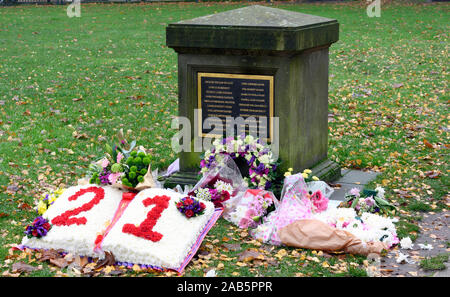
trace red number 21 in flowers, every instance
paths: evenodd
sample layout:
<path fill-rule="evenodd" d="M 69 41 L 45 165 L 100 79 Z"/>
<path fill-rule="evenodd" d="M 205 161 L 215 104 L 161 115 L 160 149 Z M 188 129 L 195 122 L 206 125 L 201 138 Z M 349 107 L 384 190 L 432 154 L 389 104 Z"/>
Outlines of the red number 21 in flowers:
<path fill-rule="evenodd" d="M 162 212 L 169 206 L 170 197 L 164 195 L 162 196 L 156 196 L 152 198 L 147 198 L 142 201 L 145 207 L 152 205 L 156 205 L 147 213 L 146 219 L 137 227 L 132 224 L 124 224 L 122 230 L 123 233 L 128 233 L 154 242 L 158 242 L 162 239 L 163 235 L 159 233 L 152 230 L 155 225 L 160 217 Z"/>

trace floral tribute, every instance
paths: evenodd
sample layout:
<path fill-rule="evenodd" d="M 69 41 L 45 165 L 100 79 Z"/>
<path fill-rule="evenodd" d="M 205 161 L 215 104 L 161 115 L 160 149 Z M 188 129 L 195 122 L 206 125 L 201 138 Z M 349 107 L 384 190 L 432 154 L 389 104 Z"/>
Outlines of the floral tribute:
<path fill-rule="evenodd" d="M 384 199 L 384 195 L 385 191 L 382 187 L 378 187 L 374 190 L 364 189 L 361 191 L 357 188 L 353 188 L 347 193 L 343 202 L 338 207 L 345 208 L 353 208 L 359 216 L 360 215 L 366 212 L 375 214 L 388 215 L 395 213 L 395 206 L 394 206 Z"/>
<path fill-rule="evenodd" d="M 178 210 L 188 218 L 199 216 L 203 214 L 206 207 L 206 205 L 202 202 L 197 199 L 196 198 L 187 196 L 188 197 L 181 198 L 179 202 L 176 202 L 176 206 Z"/>
<path fill-rule="evenodd" d="M 268 212 L 273 209 L 275 199 L 276 199 L 272 193 L 262 190 L 255 189 L 251 189 L 246 191 L 246 192 L 234 211 L 229 214 L 229 220 L 240 228 L 246 229 L 249 228 L 256 228 L 262 222 L 262 218 L 267 215 Z"/>
<path fill-rule="evenodd" d="M 326 223 L 335 228 L 345 230 L 351 233 L 366 243 L 373 242 L 377 242 L 377 241 L 386 243 L 388 247 L 391 247 L 399 242 L 394 224 L 397 220 L 371 213 L 365 212 L 360 215 L 352 208 L 335 208 L 317 215 L 316 218 Z"/>
<path fill-rule="evenodd" d="M 28 238 L 34 237 L 39 238 L 46 236 L 48 232 L 51 228 L 49 221 L 41 216 L 37 216 L 39 217 L 35 218 L 32 224 L 27 226 L 25 230 L 25 233 Z"/>
<path fill-rule="evenodd" d="M 276 178 L 276 171 L 278 164 L 274 158 L 270 148 L 262 144 L 261 140 L 250 135 L 242 135 L 236 138 L 231 137 L 216 139 L 213 143 L 213 149 L 206 151 L 203 159 L 200 163 L 201 173 L 205 174 L 210 169 L 222 161 L 224 155 L 228 155 L 236 161 L 240 160 L 245 162 L 248 167 L 248 174 L 244 174 L 244 178 L 250 188 L 269 189 Z"/>
<path fill-rule="evenodd" d="M 188 193 L 189 196 L 198 198 L 198 199 L 206 201 L 211 201 L 217 209 L 218 208 L 223 207 L 223 203 L 228 200 L 229 200 L 233 192 L 233 188 L 232 184 L 225 179 L 221 178 L 220 175 L 216 175 L 216 176 L 202 186 Z"/>
<path fill-rule="evenodd" d="M 212 202 L 201 202 L 204 206 L 202 215 L 189 218 L 179 212 L 174 201 L 179 201 L 186 196 L 170 189 L 148 188 L 136 193 L 131 194 L 112 186 L 81 185 L 67 188 L 48 210 L 31 225 L 27 227 L 23 238 L 20 247 L 35 249 L 60 249 L 68 253 L 103 259 L 107 256 L 107 252 L 113 254 L 116 261 L 127 265 L 131 263 L 150 266 L 177 270 L 181 272 L 196 253 L 203 239 L 222 213 L 223 209 L 215 209 Z M 62 224 L 52 224 L 53 220 L 57 223 Z"/>
<path fill-rule="evenodd" d="M 135 149 L 136 141 L 132 141 L 130 145 L 123 137 L 123 132 L 119 131 L 119 137 L 120 143 L 117 145 L 111 146 L 107 143 L 105 156 L 99 161 L 90 165 L 88 175 L 90 176 L 89 181 L 91 184 L 106 185 L 112 185 L 120 183 L 126 187 L 133 189 L 140 183 L 144 182 L 145 177 L 149 170 L 151 161 L 151 157 L 143 149 L 137 150 Z"/>

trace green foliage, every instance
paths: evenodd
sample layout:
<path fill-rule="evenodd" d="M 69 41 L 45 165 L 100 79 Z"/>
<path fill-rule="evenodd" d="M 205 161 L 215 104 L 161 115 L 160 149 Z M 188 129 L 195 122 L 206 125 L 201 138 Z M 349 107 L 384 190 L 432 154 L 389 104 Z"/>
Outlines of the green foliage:
<path fill-rule="evenodd" d="M 446 269 L 446 265 L 444 263 L 448 261 L 449 257 L 449 253 L 445 253 L 430 257 L 429 257 L 420 261 L 420 267 L 426 271 L 435 270 L 442 270 Z"/>

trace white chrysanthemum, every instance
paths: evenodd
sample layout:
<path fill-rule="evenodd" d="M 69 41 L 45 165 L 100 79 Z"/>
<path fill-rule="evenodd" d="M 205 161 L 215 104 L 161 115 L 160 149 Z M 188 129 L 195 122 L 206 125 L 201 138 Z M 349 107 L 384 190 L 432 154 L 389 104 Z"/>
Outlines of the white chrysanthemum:
<path fill-rule="evenodd" d="M 406 237 L 402 239 L 401 238 L 400 245 L 402 249 L 413 249 L 413 244 L 411 239 L 409 238 L 411 237 Z"/>
<path fill-rule="evenodd" d="M 214 185 L 215 189 L 217 189 L 219 191 L 226 191 L 230 193 L 230 195 L 233 191 L 233 189 L 232 185 L 223 181 L 219 180 Z"/>

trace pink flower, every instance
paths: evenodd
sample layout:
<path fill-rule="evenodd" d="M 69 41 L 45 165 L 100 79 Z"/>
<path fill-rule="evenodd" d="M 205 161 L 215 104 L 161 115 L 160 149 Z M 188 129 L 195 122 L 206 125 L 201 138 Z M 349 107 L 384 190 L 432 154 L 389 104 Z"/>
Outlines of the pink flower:
<path fill-rule="evenodd" d="M 108 179 L 111 184 L 115 184 L 120 177 L 121 177 L 122 173 L 118 172 L 120 173 L 111 173 L 108 178 Z"/>
<path fill-rule="evenodd" d="M 101 163 L 102 168 L 106 168 L 109 164 L 109 160 L 105 158 L 104 158 Z"/>
<path fill-rule="evenodd" d="M 120 163 L 121 161 L 124 157 L 124 155 L 120 152 L 118 152 L 117 157 L 117 163 Z"/>
<path fill-rule="evenodd" d="M 360 196 L 360 190 L 357 188 L 352 188 L 349 192 L 350 194 L 355 196 L 358 197 Z"/>
<path fill-rule="evenodd" d="M 328 207 L 328 198 L 323 195 L 320 190 L 318 190 L 311 195 L 311 199 L 313 206 L 314 204 L 315 209 L 317 212 L 321 212 L 327 209 Z"/>

